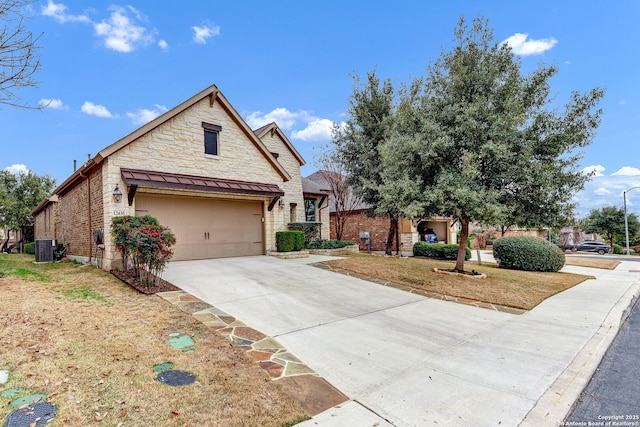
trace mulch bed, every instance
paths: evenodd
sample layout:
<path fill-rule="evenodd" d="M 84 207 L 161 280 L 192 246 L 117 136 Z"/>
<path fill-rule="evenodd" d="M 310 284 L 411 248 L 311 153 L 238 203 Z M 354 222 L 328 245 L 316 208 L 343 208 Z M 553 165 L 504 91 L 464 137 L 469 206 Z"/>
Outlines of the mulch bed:
<path fill-rule="evenodd" d="M 181 289 L 162 279 L 159 280 L 157 285 L 151 286 L 140 283 L 139 278 L 135 277 L 135 273 L 131 270 L 125 271 L 111 270 L 110 272 L 121 281 L 127 284 L 141 293 L 148 295 L 154 294 L 159 292 L 178 291 Z"/>

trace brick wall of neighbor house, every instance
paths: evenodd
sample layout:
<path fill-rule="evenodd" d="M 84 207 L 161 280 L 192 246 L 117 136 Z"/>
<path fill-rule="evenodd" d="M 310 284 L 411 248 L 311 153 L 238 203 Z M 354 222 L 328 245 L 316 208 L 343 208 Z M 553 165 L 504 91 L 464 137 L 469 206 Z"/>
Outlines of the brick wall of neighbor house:
<path fill-rule="evenodd" d="M 365 211 L 358 211 L 350 214 L 345 224 L 342 240 L 351 240 L 357 243 L 361 251 L 368 250 L 365 240 L 360 239 L 359 234 L 362 231 L 370 231 L 371 251 L 380 251 L 385 250 L 386 240 L 388 236 L 389 226 L 389 219 L 384 217 L 369 217 Z M 331 214 L 331 238 L 335 240 L 335 214 Z"/>
<path fill-rule="evenodd" d="M 43 239 L 57 239 L 55 224 L 56 225 L 55 211 L 57 210 L 57 203 L 50 204 L 37 215 L 34 219 L 34 237 L 36 240 Z"/>
<path fill-rule="evenodd" d="M 92 235 L 92 230 L 103 226 L 102 190 L 102 180 L 100 168 L 90 174 L 90 178 L 82 181 L 59 199 L 59 211 L 61 222 L 61 229 L 57 230 L 59 243 L 69 244 L 68 255 L 88 258 L 92 255 L 89 250 L 93 248 Z M 88 212 L 91 205 L 91 214 Z M 89 199 L 88 189 L 91 193 Z M 91 215 L 91 225 L 89 222 Z"/>

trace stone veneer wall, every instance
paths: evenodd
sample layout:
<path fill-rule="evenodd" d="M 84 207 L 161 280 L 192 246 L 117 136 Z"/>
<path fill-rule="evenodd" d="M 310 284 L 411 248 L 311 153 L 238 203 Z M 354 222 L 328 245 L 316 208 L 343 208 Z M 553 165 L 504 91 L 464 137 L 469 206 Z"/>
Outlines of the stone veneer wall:
<path fill-rule="evenodd" d="M 276 231 L 287 230 L 287 223 L 304 221 L 304 206 L 300 168 L 301 164 L 286 146 L 277 134 L 272 134 L 268 133 L 261 139 L 270 152 L 278 154 L 277 160 L 291 176 L 290 180 L 279 184 L 286 194 L 282 198 L 282 205 L 276 204 L 271 213 L 273 219 L 272 228 L 269 233 L 275 235 Z M 296 203 L 297 207 L 295 214 L 297 218 L 291 218 L 291 214 L 290 203 Z M 275 242 L 271 242 L 266 249 L 269 250 L 275 250 Z"/>

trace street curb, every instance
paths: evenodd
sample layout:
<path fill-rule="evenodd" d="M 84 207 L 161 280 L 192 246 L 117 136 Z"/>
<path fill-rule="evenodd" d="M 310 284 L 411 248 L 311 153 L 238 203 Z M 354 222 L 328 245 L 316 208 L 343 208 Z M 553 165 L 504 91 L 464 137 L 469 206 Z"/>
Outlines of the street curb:
<path fill-rule="evenodd" d="M 561 426 L 569 412 L 595 372 L 606 352 L 617 335 L 621 326 L 630 314 L 632 306 L 640 296 L 640 280 L 631 284 L 627 290 L 610 310 L 607 316 L 596 332 L 584 345 L 562 373 L 539 399 L 521 422 L 518 427 Z"/>

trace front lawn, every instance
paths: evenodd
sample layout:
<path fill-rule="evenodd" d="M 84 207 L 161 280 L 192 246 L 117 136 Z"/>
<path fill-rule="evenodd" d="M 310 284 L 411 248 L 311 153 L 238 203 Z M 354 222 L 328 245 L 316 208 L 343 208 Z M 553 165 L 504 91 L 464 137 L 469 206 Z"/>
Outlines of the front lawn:
<path fill-rule="evenodd" d="M 548 273 L 517 271 L 497 268 L 496 264 L 487 264 L 479 265 L 471 260 L 465 263 L 465 269 L 470 271 L 474 269 L 489 276 L 485 279 L 473 279 L 439 274 L 433 271 L 434 268 L 454 268 L 455 262 L 412 257 L 406 258 L 388 257 L 360 254 L 343 259 L 324 262 L 334 270 L 350 272 L 362 277 L 367 277 L 389 282 L 390 286 L 426 293 L 430 292 L 505 306 L 529 310 L 552 295 L 572 287 L 593 277 L 568 273 Z"/>
<path fill-rule="evenodd" d="M 54 425 L 85 426 L 89 425 L 128 426 L 271 426 L 291 425 L 306 417 L 301 408 L 271 382 L 270 378 L 244 351 L 182 311 L 158 297 L 142 295 L 108 274 L 93 267 L 68 262 L 35 265 L 33 255 L 0 255 L 0 370 L 9 370 L 9 381 L 0 387 L 0 392 L 23 387 L 23 392 L 0 400 L 0 425 L 13 409 L 8 403 L 27 394 L 41 393 L 58 408 Z M 175 388 L 157 381 L 154 365 L 172 362 L 175 368 L 197 375 L 196 383 Z M 195 343 L 192 353 L 174 348 L 169 344 L 170 333 L 192 336 Z"/>

